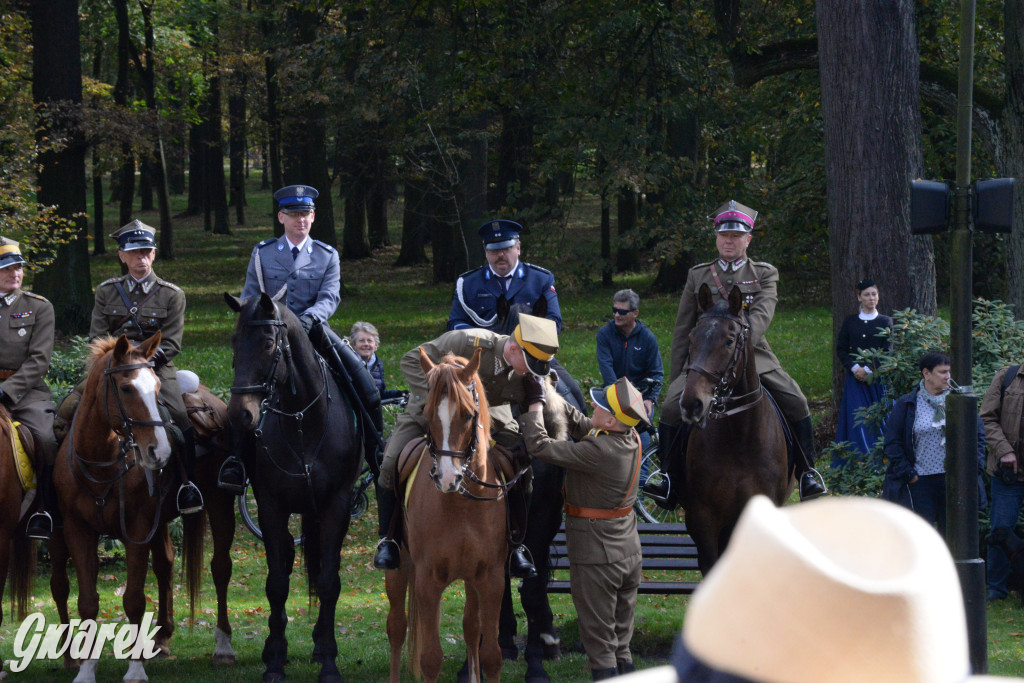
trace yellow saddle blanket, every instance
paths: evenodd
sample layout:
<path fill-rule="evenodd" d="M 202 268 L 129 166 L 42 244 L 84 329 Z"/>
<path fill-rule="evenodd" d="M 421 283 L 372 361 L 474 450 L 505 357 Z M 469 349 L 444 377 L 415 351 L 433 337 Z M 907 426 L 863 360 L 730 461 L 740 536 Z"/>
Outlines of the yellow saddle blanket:
<path fill-rule="evenodd" d="M 15 467 L 23 490 L 27 491 L 36 488 L 36 477 L 31 458 L 24 444 L 22 434 L 23 428 L 20 422 L 11 421 L 10 438 Z"/>

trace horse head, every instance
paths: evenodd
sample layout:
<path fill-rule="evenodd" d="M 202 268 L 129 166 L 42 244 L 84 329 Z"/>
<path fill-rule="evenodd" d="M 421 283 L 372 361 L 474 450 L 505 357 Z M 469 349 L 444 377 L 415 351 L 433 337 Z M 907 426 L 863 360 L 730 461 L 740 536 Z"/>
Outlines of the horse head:
<path fill-rule="evenodd" d="M 123 333 L 119 338 L 105 337 L 92 342 L 87 385 L 82 397 L 91 390 L 91 394 L 100 404 L 110 429 L 117 433 L 125 452 L 133 450 L 142 466 L 151 470 L 159 470 L 166 466 L 171 456 L 171 446 L 157 406 L 157 401 L 161 383 L 153 368 L 152 359 L 161 343 L 161 332 L 157 333 L 134 347 Z"/>
<path fill-rule="evenodd" d="M 477 375 L 482 353 L 478 348 L 470 361 L 448 354 L 436 365 L 420 346 L 420 364 L 428 381 L 429 389 L 424 414 L 429 422 L 428 440 L 434 464 L 431 475 L 440 491 L 447 493 L 460 491 L 466 469 L 474 465 L 474 456 L 479 455 L 478 464 L 486 462 L 486 443 L 489 433 L 489 414 L 486 398 Z"/>
<path fill-rule="evenodd" d="M 288 379 L 291 357 L 290 330 L 300 327 L 298 321 L 288 309 L 275 303 L 265 292 L 244 301 L 225 292 L 224 297 L 229 307 L 239 315 L 231 340 L 233 355 L 234 378 L 227 410 L 231 423 L 249 432 L 256 429 L 263 413 L 263 406 L 273 393 L 277 384 Z"/>
<path fill-rule="evenodd" d="M 713 304 L 710 288 L 705 283 L 698 291 L 698 309 L 702 315 L 689 336 L 689 362 L 685 389 L 680 399 L 683 420 L 692 423 L 699 423 L 706 419 L 713 408 L 731 395 L 739 380 L 743 375 L 748 357 L 747 346 L 750 342 L 750 329 L 743 307 L 742 293 L 737 286 L 731 290 L 726 301 Z"/>

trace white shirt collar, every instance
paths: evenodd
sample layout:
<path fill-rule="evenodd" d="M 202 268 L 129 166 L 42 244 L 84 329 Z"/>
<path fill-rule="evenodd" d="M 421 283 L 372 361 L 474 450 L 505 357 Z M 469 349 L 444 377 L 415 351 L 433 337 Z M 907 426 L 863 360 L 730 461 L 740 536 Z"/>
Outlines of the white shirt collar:
<path fill-rule="evenodd" d="M 307 235 L 300 244 L 293 244 L 287 236 L 285 236 L 286 241 L 289 246 L 289 251 L 293 247 L 298 247 L 300 252 L 306 251 L 308 243 L 310 239 L 308 235 Z"/>
<path fill-rule="evenodd" d="M 858 316 L 861 320 L 868 321 L 874 320 L 879 314 L 876 308 L 873 314 L 866 314 L 862 311 L 859 312 Z"/>
<path fill-rule="evenodd" d="M 499 275 L 489 263 L 488 265 L 489 269 L 496 278 L 500 279 L 504 277 L 510 277 L 514 276 L 516 272 L 519 267 L 518 259 L 509 271 L 508 275 L 504 276 Z"/>

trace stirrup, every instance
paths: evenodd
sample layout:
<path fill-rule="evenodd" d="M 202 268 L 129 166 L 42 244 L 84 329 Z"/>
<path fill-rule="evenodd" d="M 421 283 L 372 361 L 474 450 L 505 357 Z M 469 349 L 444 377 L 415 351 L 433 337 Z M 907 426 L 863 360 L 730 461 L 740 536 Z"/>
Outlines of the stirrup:
<path fill-rule="evenodd" d="M 800 475 L 799 484 L 799 494 L 801 502 L 812 500 L 828 493 L 828 489 L 821 474 L 815 468 L 811 467 Z M 804 483 L 809 474 L 811 478 L 806 480 L 811 484 L 815 484 L 806 495 L 804 491 Z"/>
<path fill-rule="evenodd" d="M 393 539 L 385 536 L 380 538 L 375 550 L 373 561 L 373 565 L 375 569 L 384 570 L 396 570 L 400 568 L 400 549 L 397 542 Z M 394 554 L 389 556 L 388 551 Z"/>
<path fill-rule="evenodd" d="M 188 480 L 179 487 L 176 498 L 176 504 L 180 513 L 184 515 L 197 513 L 204 508 L 204 502 L 201 492 L 195 484 Z M 189 505 L 187 499 L 190 493 L 195 497 L 199 500 Z M 183 508 L 183 501 L 185 506 Z"/>
<path fill-rule="evenodd" d="M 241 460 L 231 455 L 224 461 L 219 469 L 217 479 L 217 486 L 235 495 L 240 495 L 244 493 L 246 488 L 246 474 L 244 465 Z M 241 474 L 240 478 L 233 477 L 229 478 L 225 478 L 225 473 L 232 475 Z"/>
<path fill-rule="evenodd" d="M 47 541 L 52 538 L 53 528 L 53 521 L 52 517 L 48 511 L 44 510 L 39 512 L 35 512 L 29 519 L 26 526 L 26 534 L 30 539 Z"/>
<path fill-rule="evenodd" d="M 670 500 L 672 493 L 672 487 L 670 475 L 659 470 L 649 473 L 648 479 L 642 488 L 644 494 L 648 497 L 657 502 L 666 503 Z M 652 481 L 656 475 L 661 476 L 661 481 L 656 482 Z"/>

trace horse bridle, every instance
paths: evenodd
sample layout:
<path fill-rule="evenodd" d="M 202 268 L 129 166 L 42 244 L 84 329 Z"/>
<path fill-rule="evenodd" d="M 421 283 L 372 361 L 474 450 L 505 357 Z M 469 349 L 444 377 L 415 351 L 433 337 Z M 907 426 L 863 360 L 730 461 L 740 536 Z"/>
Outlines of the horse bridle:
<path fill-rule="evenodd" d="M 260 443 L 267 458 L 280 472 L 290 477 L 305 478 L 308 486 L 312 489 L 311 474 L 312 464 L 306 464 L 302 456 L 304 436 L 302 425 L 305 415 L 326 394 L 330 403 L 325 361 L 318 357 L 322 378 L 321 389 L 304 408 L 295 412 L 284 411 L 274 405 L 275 401 L 279 404 L 277 368 L 282 356 L 288 368 L 288 378 L 292 395 L 296 394 L 295 375 L 292 352 L 287 337 L 287 325 L 280 317 L 275 304 L 275 317 L 266 319 L 248 320 L 243 324 L 247 327 L 272 327 L 274 334 L 274 348 L 267 372 L 262 384 L 229 387 L 232 394 L 263 394 L 258 422 L 253 434 Z M 279 464 L 263 440 L 263 426 L 268 413 L 295 420 L 297 425 L 299 452 L 294 451 L 289 441 L 289 450 L 302 468 L 302 473 L 297 473 Z M 328 430 L 324 429 L 314 452 L 314 462 L 322 446 Z"/>
<path fill-rule="evenodd" d="M 725 318 L 736 323 L 741 327 L 734 350 L 725 368 L 718 374 L 700 366 L 691 365 L 687 372 L 695 372 L 705 377 L 715 386 L 709 416 L 713 418 L 720 418 L 742 412 L 755 406 L 764 392 L 759 379 L 755 389 L 739 396 L 732 395 L 739 377 L 740 361 L 746 353 L 746 345 L 750 332 L 749 320 L 729 313 L 717 314 L 712 317 Z"/>
<path fill-rule="evenodd" d="M 111 366 L 113 359 L 111 355 L 102 374 L 107 378 L 104 403 L 108 422 L 119 439 L 119 456 L 113 461 L 90 461 L 82 457 L 74 446 L 74 434 L 78 413 L 73 417 L 68 439 L 69 444 L 68 455 L 70 468 L 82 488 L 92 496 L 97 509 L 99 529 L 103 530 L 102 512 L 110 491 L 115 484 L 119 484 L 119 518 L 123 537 L 133 544 L 145 544 L 151 541 L 159 525 L 162 504 L 166 491 L 161 489 L 151 529 L 143 540 L 135 541 L 129 537 L 126 525 L 124 478 L 142 456 L 132 430 L 133 426 L 167 427 L 167 420 L 138 420 L 128 415 L 114 380 L 113 374 L 147 368 L 154 368 L 152 360 L 115 366 Z M 89 473 L 85 466 L 118 468 L 111 479 L 100 479 Z M 112 388 L 119 415 L 120 429 L 116 426 L 109 410 L 109 398 Z M 87 487 L 86 482 L 105 487 L 101 495 L 96 495 Z M 147 477 L 151 495 L 157 493 L 148 470 Z M 134 453 L 134 458 L 129 459 L 129 452 Z"/>
<path fill-rule="evenodd" d="M 475 408 L 472 421 L 474 425 L 472 436 L 465 449 L 458 451 L 447 450 L 437 447 L 428 429 L 427 436 L 427 447 L 432 459 L 432 465 L 429 475 L 437 488 L 441 490 L 440 474 L 438 470 L 438 458 L 446 456 L 463 461 L 459 471 L 462 479 L 456 492 L 469 499 L 479 501 L 490 501 L 502 499 L 523 474 L 525 469 L 517 474 L 511 481 L 504 483 L 492 483 L 484 481 L 478 477 L 472 467 L 474 457 L 478 452 L 479 439 L 478 432 L 483 429 L 479 419 L 479 408 L 480 404 L 475 381 L 463 386 L 472 396 Z M 468 490 L 462 482 L 468 480 L 484 488 L 498 490 L 494 496 L 479 496 Z M 464 367 L 455 363 L 457 367 Z"/>

